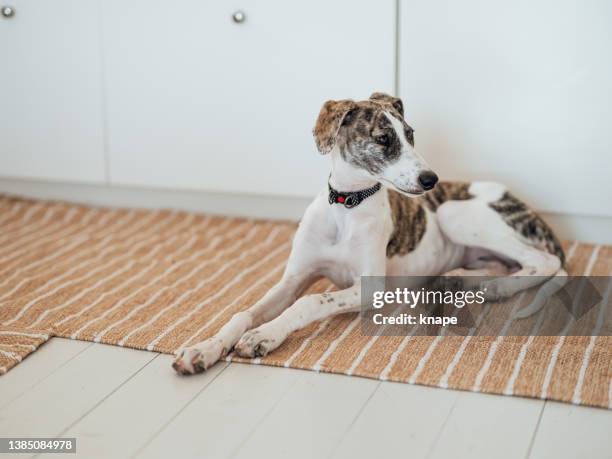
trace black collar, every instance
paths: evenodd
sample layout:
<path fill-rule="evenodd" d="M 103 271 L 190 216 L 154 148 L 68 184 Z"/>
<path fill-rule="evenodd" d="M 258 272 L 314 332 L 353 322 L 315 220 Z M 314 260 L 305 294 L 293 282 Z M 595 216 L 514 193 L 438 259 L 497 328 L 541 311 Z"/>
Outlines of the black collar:
<path fill-rule="evenodd" d="M 342 204 L 348 209 L 358 206 L 362 201 L 378 192 L 381 188 L 381 184 L 379 183 L 369 188 L 352 192 L 341 192 L 334 189 L 328 181 L 329 197 L 329 201 L 330 205 L 335 203 Z"/>

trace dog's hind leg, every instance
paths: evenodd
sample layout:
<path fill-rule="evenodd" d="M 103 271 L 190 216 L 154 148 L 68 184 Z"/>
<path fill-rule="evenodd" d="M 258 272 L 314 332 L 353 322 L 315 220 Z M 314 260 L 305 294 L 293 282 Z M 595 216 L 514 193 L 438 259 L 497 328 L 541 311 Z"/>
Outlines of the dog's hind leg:
<path fill-rule="evenodd" d="M 561 269 L 550 279 L 541 286 L 532 302 L 527 306 L 516 312 L 514 318 L 519 319 L 526 318 L 538 312 L 544 305 L 547 299 L 564 287 L 567 282 L 568 273 L 565 270 Z"/>
<path fill-rule="evenodd" d="M 478 260 L 463 267 L 454 269 L 443 274 L 441 276 L 452 277 L 457 277 L 494 276 L 505 276 L 511 273 L 508 268 L 502 261 L 495 260 Z"/>
<path fill-rule="evenodd" d="M 498 277 L 510 275 L 510 269 L 502 262 L 498 260 L 477 260 L 464 267 L 454 269 L 444 273 L 438 277 L 433 285 L 446 289 L 450 289 L 459 288 L 467 290 L 478 288 L 482 279 L 488 277 Z"/>
<path fill-rule="evenodd" d="M 559 257 L 530 244 L 502 219 L 500 215 L 485 202 L 481 200 L 467 200 L 465 201 L 448 201 L 438 208 L 437 214 L 439 223 L 445 235 L 453 242 L 467 247 L 484 249 L 505 259 L 512 260 L 520 265 L 520 269 L 508 275 L 485 281 L 479 286 L 486 290 L 486 297 L 492 300 L 511 297 L 518 292 L 540 284 L 561 270 L 561 261 Z"/>
<path fill-rule="evenodd" d="M 284 310 L 296 301 L 299 295 L 318 278 L 312 273 L 306 273 L 288 269 L 281 280 L 266 293 L 263 297 L 247 310 L 236 313 L 215 335 L 204 341 L 181 349 L 177 352 L 173 367 L 180 374 L 192 374 L 206 370 L 227 354 L 246 331 L 278 316 Z"/>

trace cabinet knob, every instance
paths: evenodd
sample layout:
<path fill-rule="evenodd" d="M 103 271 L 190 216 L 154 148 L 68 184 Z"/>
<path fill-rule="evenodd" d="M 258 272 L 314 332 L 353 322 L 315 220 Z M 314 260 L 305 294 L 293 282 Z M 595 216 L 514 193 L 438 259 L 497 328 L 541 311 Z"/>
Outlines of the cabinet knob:
<path fill-rule="evenodd" d="M 14 16 L 15 14 L 15 10 L 13 7 L 9 6 L 2 6 L 1 9 L 2 16 L 6 18 L 10 18 Z"/>
<path fill-rule="evenodd" d="M 244 12 L 240 10 L 238 10 L 232 14 L 232 18 L 234 22 L 239 24 L 244 22 L 246 20 L 246 16 Z"/>

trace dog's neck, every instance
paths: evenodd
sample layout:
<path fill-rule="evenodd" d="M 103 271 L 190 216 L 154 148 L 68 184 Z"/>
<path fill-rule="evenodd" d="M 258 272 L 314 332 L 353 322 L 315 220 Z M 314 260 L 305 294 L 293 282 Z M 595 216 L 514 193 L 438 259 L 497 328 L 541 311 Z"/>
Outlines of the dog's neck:
<path fill-rule="evenodd" d="M 331 172 L 329 180 L 330 185 L 336 190 L 343 192 L 353 192 L 369 188 L 379 183 L 375 180 L 374 180 L 358 169 L 344 161 L 343 159 L 339 157 L 339 153 L 333 152 L 331 160 Z"/>

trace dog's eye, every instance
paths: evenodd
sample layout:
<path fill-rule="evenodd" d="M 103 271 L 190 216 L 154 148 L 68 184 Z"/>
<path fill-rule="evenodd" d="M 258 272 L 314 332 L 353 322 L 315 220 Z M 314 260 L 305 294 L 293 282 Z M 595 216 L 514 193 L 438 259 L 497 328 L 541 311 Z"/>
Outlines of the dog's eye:
<path fill-rule="evenodd" d="M 384 145 L 388 145 L 389 143 L 389 136 L 385 134 L 383 135 L 377 136 L 375 139 L 378 144 Z"/>

